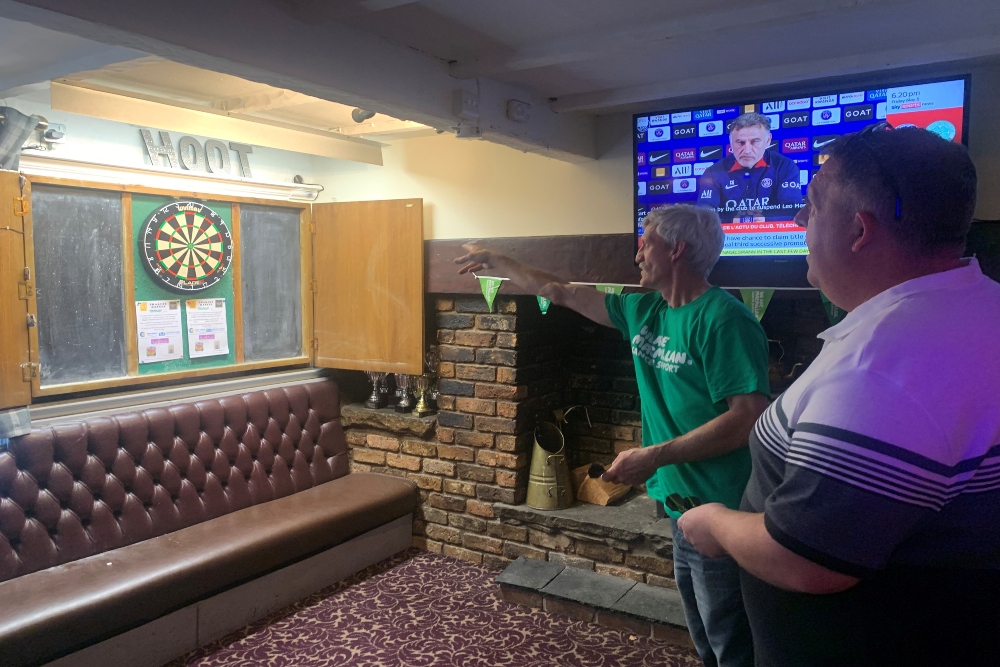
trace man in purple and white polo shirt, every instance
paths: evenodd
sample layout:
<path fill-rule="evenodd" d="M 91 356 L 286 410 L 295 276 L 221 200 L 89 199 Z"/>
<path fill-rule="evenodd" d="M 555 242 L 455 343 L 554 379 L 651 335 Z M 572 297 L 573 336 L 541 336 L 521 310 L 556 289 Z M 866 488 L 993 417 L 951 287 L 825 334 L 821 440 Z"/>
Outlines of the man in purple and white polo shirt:
<path fill-rule="evenodd" d="M 881 125 L 840 140 L 809 188 L 808 202 L 796 220 L 807 228 L 809 281 L 850 314 L 820 336 L 826 344 L 814 364 L 762 415 L 749 439 L 754 469 L 739 512 L 712 503 L 687 511 L 678 522 L 686 538 L 706 556 L 731 555 L 742 568 L 743 593 L 754 639 L 757 666 L 1000 665 L 1000 286 L 983 275 L 975 259 L 961 259 L 975 206 L 976 171 L 964 148 L 919 129 L 884 131 Z"/>

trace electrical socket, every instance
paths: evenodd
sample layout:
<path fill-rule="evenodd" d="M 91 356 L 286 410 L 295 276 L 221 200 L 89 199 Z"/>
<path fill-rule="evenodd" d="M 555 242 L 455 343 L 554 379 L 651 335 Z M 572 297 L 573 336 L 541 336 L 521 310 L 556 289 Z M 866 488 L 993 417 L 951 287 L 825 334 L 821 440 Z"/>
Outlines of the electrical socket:
<path fill-rule="evenodd" d="M 455 90 L 453 93 L 453 113 L 456 117 L 467 120 L 479 119 L 479 99 L 478 95 L 464 90 Z"/>

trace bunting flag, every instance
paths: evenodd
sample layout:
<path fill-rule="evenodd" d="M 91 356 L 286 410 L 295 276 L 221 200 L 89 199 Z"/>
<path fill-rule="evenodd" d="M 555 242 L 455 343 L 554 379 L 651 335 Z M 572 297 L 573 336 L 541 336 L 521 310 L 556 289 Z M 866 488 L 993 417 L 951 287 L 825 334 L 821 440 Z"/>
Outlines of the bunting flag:
<path fill-rule="evenodd" d="M 752 311 L 758 320 L 761 320 L 774 293 L 774 289 L 740 289 L 741 295 L 744 302 Z"/>
<path fill-rule="evenodd" d="M 622 293 L 623 285 L 609 284 L 597 284 L 595 286 L 597 290 L 606 293 L 614 294 L 618 295 Z"/>
<path fill-rule="evenodd" d="M 540 296 L 536 296 L 537 301 L 541 312 L 544 316 L 547 312 L 551 303 L 550 299 Z"/>
<path fill-rule="evenodd" d="M 847 312 L 843 309 L 834 304 L 820 291 L 820 295 L 831 325 L 836 325 L 846 316 Z"/>
<path fill-rule="evenodd" d="M 502 281 L 509 279 L 505 278 L 481 276 L 476 276 L 480 283 L 481 289 L 491 313 L 493 312 L 493 303 L 496 295 L 501 285 Z"/>

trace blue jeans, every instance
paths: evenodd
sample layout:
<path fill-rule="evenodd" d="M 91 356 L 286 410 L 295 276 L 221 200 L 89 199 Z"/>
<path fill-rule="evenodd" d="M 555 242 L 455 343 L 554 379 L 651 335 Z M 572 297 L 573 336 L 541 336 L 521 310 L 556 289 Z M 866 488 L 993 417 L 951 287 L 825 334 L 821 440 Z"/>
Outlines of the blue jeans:
<path fill-rule="evenodd" d="M 743 602 L 738 564 L 730 557 L 712 558 L 701 555 L 684 537 L 672 518 L 674 574 L 683 603 L 687 625 L 698 652 L 707 667 L 753 667 L 754 659 L 751 633 Z"/>

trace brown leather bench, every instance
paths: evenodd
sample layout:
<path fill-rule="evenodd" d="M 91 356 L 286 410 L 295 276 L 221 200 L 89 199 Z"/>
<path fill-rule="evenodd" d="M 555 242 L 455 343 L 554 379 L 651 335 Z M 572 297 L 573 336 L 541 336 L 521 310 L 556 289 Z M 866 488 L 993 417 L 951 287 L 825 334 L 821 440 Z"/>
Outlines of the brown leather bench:
<path fill-rule="evenodd" d="M 87 421 L 37 431 L 14 441 L 0 458 L 0 662 L 8 666 L 37 665 L 137 627 L 412 514 L 419 499 L 415 485 L 406 480 L 374 474 L 348 474 L 347 446 L 340 423 L 336 384 L 325 381 Z"/>

